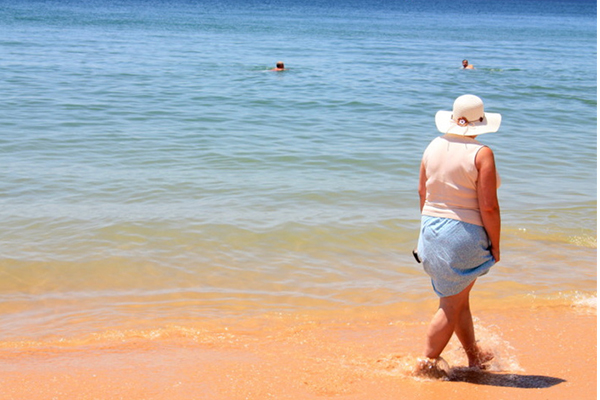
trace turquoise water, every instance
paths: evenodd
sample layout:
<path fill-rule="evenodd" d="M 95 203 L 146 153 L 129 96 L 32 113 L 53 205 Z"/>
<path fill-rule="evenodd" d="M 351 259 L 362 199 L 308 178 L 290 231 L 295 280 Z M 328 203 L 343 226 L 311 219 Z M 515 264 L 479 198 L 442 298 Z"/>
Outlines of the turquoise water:
<path fill-rule="evenodd" d="M 0 2 L 1 93 L 0 180 L 0 315 L 6 336 L 92 331 L 115 325 L 178 323 L 196 317 L 384 305 L 400 302 L 415 304 L 433 295 L 427 278 L 410 255 L 418 236 L 419 215 L 416 190 L 421 152 L 437 134 L 432 116 L 440 109 L 450 109 L 454 98 L 467 92 L 482 96 L 488 111 L 503 113 L 501 131 L 479 138 L 494 150 L 503 183 L 499 193 L 503 215 L 503 261 L 477 285 L 493 299 L 524 296 L 560 297 L 565 293 L 596 298 L 596 146 L 597 142 L 596 3 L 589 1 L 386 2 L 150 1 L 54 1 Z M 287 72 L 270 72 L 278 59 L 286 62 Z M 477 68 L 469 72 L 459 69 L 465 57 Z"/>

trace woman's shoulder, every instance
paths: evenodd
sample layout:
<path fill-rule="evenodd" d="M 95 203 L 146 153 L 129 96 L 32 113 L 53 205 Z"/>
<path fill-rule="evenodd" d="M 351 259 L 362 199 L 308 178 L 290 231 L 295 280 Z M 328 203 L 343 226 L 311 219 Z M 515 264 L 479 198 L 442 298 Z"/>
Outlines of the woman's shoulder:
<path fill-rule="evenodd" d="M 491 148 L 487 147 L 489 146 L 482 145 L 481 149 L 477 152 L 475 160 L 476 164 L 478 167 L 483 164 L 488 163 L 495 164 L 494 154 Z"/>
<path fill-rule="evenodd" d="M 430 147 L 435 146 L 435 145 L 446 141 L 445 137 L 444 137 L 445 135 L 441 136 L 438 136 L 431 140 L 427 147 Z"/>

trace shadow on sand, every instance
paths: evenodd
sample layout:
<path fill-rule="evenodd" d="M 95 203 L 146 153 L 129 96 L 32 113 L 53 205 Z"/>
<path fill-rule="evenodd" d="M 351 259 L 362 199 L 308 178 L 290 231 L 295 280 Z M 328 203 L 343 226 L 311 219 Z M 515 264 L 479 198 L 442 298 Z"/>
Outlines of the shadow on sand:
<path fill-rule="evenodd" d="M 462 382 L 480 385 L 533 389 L 548 388 L 567 381 L 562 379 L 553 377 L 534 375 L 504 374 L 481 371 L 475 371 L 471 369 L 452 369 L 449 375 L 449 380 L 455 382 Z"/>

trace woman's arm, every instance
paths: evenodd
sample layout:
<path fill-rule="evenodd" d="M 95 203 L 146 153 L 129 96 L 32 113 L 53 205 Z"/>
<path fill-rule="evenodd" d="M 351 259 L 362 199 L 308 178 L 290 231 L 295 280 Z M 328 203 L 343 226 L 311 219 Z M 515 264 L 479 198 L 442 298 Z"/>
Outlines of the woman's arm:
<path fill-rule="evenodd" d="M 497 179 L 495 161 L 493 153 L 491 149 L 487 147 L 483 147 L 476 155 L 475 163 L 478 170 L 478 177 L 477 190 L 479 206 L 483 225 L 487 233 L 491 243 L 491 252 L 496 262 L 500 261 L 500 238 L 501 224 L 500 209 L 497 197 Z"/>
<path fill-rule="evenodd" d="M 422 161 L 420 168 L 419 183 L 418 191 L 420 199 L 420 208 L 421 212 L 422 212 L 426 198 L 426 186 L 427 176 L 426 178 L 425 168 Z"/>

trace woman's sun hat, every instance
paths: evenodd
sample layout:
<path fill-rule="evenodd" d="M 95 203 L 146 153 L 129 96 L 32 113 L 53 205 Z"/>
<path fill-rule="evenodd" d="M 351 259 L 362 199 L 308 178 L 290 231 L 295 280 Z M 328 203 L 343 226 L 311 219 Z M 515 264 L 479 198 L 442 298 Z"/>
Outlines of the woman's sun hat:
<path fill-rule="evenodd" d="M 441 133 L 468 136 L 474 136 L 486 133 L 496 132 L 499 128 L 501 123 L 501 115 L 497 113 L 490 113 L 484 112 L 484 106 L 483 101 L 477 96 L 468 94 L 460 96 L 456 99 L 453 105 L 453 111 L 438 111 L 435 117 L 435 121 L 437 128 Z"/>

